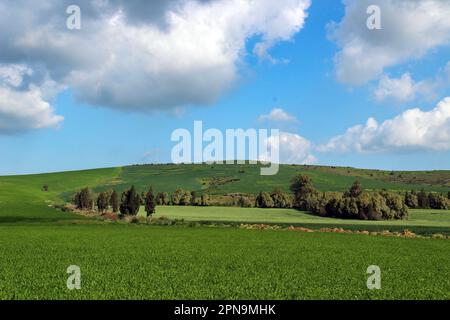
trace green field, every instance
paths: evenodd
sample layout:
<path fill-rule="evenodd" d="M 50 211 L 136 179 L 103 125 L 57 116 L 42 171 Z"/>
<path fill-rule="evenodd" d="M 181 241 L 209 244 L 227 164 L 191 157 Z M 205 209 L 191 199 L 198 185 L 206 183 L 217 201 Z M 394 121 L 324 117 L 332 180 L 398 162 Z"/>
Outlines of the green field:
<path fill-rule="evenodd" d="M 259 165 L 246 165 L 145 165 L 124 167 L 106 183 L 98 188 L 98 190 L 114 187 L 121 191 L 133 183 L 140 191 L 146 191 L 150 184 L 158 191 L 172 192 L 181 187 L 188 190 L 204 191 L 211 194 L 242 193 L 256 194 L 261 191 L 271 191 L 275 188 L 280 188 L 288 192 L 289 182 L 293 176 L 300 173 L 307 174 L 312 178 L 317 189 L 324 191 L 342 191 L 347 190 L 355 180 L 359 180 L 364 188 L 368 190 L 378 189 L 405 190 L 415 189 L 419 190 L 423 188 L 430 191 L 447 192 L 450 188 L 450 171 L 426 171 L 395 172 L 376 170 L 367 170 L 351 168 L 292 165 L 281 165 L 278 174 L 273 176 L 261 176 Z M 213 186 L 209 182 L 214 178 L 228 178 L 230 182 Z"/>
<path fill-rule="evenodd" d="M 450 240 L 425 238 L 414 239 L 348 234 L 290 232 L 282 230 L 247 230 L 231 227 L 199 227 L 177 226 L 168 227 L 103 221 L 56 210 L 49 205 L 63 202 L 73 191 L 86 186 L 99 190 L 113 187 L 119 190 L 135 183 L 142 191 L 152 184 L 157 191 L 171 191 L 180 188 L 218 194 L 270 190 L 278 186 L 286 188 L 292 175 L 298 172 L 309 172 L 320 190 L 345 190 L 357 177 L 367 189 L 384 187 L 395 190 L 418 188 L 443 192 L 448 191 L 449 171 L 394 173 L 381 171 L 323 167 L 283 166 L 279 175 L 272 177 L 258 176 L 258 168 L 249 166 L 162 166 L 129 167 L 36 175 L 0 177 L 0 299 L 69 299 L 133 298 L 138 299 L 250 299 L 254 298 L 283 299 L 377 299 L 396 298 L 450 299 Z M 294 210 L 209 207 L 158 207 L 156 216 L 198 221 L 252 222 L 307 226 L 313 228 L 333 226 L 367 230 L 379 229 L 402 230 L 406 228 L 424 234 L 439 232 L 448 235 L 450 227 L 449 211 L 413 210 L 410 220 L 378 222 L 342 220 L 318 217 Z M 366 268 L 374 263 L 382 269 L 382 290 L 371 291 L 366 288 Z M 79 265 L 82 273 L 82 290 L 69 291 L 66 287 L 67 266 Z M 213 176 L 234 177 L 231 183 L 213 186 L 208 183 Z M 44 184 L 49 186 L 49 192 L 41 191 Z"/>
<path fill-rule="evenodd" d="M 396 299 L 450 299 L 450 260 L 448 240 L 411 239 L 339 234 L 244 230 L 233 228 L 213 228 L 165 227 L 130 225 L 103 225 L 24 227 L 0 227 L 0 298 L 7 299 L 67 298 L 120 299 L 369 299 L 391 298 Z M 72 292 L 66 289 L 66 267 L 75 264 L 81 268 L 82 277 L 81 290 Z M 382 290 L 371 291 L 366 288 L 366 268 L 373 264 L 380 266 L 382 273 Z"/>
<path fill-rule="evenodd" d="M 159 206 L 157 212 L 153 217 L 166 217 L 172 219 L 183 219 L 187 221 L 194 221 L 209 222 L 207 221 L 234 223 L 265 223 L 269 224 L 303 226 L 315 229 L 326 227 L 341 227 L 346 229 L 359 230 L 380 231 L 384 230 L 399 231 L 406 229 L 422 234 L 442 233 L 450 235 L 450 210 L 421 210 L 423 209 L 410 210 L 410 219 L 406 220 L 373 221 L 340 219 L 321 217 L 293 209 L 283 209 L 271 208 L 267 209 L 255 208 L 221 207 Z M 144 208 L 142 207 L 139 214 L 145 216 Z"/>

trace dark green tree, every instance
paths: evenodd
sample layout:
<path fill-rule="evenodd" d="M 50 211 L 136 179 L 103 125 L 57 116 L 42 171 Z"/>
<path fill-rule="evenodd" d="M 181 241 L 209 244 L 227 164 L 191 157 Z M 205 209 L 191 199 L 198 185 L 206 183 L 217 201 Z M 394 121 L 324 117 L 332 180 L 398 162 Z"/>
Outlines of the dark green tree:
<path fill-rule="evenodd" d="M 169 205 L 170 203 L 170 197 L 168 193 L 166 192 L 159 192 L 156 197 L 156 201 L 157 205 Z"/>
<path fill-rule="evenodd" d="M 209 204 L 209 198 L 208 194 L 202 194 L 201 196 L 200 205 L 203 206 L 208 206 Z"/>
<path fill-rule="evenodd" d="M 418 202 L 418 207 L 424 209 L 430 208 L 429 200 L 428 196 L 425 191 L 424 189 L 420 189 L 422 190 L 417 194 Z"/>
<path fill-rule="evenodd" d="M 265 192 L 260 192 L 256 198 L 255 203 L 256 206 L 260 208 L 270 208 L 274 207 L 274 203 L 269 193 Z"/>
<path fill-rule="evenodd" d="M 361 185 L 359 181 L 355 181 L 349 190 L 347 194 L 348 196 L 357 198 L 362 192 L 362 188 Z"/>
<path fill-rule="evenodd" d="M 101 192 L 98 194 L 97 201 L 97 207 L 99 212 L 103 213 L 108 209 L 109 201 L 107 192 Z"/>
<path fill-rule="evenodd" d="M 308 199 L 316 193 L 317 193 L 312 183 L 312 179 L 309 176 L 300 174 L 294 177 L 291 181 L 290 189 L 294 196 L 294 201 L 293 206 L 301 210 L 308 210 Z"/>
<path fill-rule="evenodd" d="M 116 213 L 119 211 L 119 201 L 117 192 L 114 190 L 111 194 L 109 201 L 113 212 Z"/>
<path fill-rule="evenodd" d="M 92 193 L 89 188 L 84 188 L 75 194 L 73 201 L 77 209 L 86 210 L 92 210 L 94 205 L 94 201 Z"/>
<path fill-rule="evenodd" d="M 152 187 L 150 187 L 148 192 L 146 193 L 145 198 L 145 210 L 147 214 L 147 217 L 150 216 L 155 213 L 156 203 Z"/>
<path fill-rule="evenodd" d="M 138 212 L 140 207 L 141 202 L 141 198 L 137 192 L 133 184 L 130 189 L 125 191 L 122 193 L 120 209 L 121 215 L 137 215 Z"/>

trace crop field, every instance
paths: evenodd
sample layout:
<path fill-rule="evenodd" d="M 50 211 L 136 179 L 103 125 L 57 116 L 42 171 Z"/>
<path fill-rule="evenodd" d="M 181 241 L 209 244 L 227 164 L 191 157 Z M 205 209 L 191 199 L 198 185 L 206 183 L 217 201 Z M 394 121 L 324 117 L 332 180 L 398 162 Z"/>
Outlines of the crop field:
<path fill-rule="evenodd" d="M 211 187 L 212 176 L 221 174 L 209 167 L 169 166 L 166 172 L 161 166 L 137 166 L 37 175 L 0 177 L 0 299 L 272 299 L 450 299 L 450 242 L 444 239 L 422 238 L 407 238 L 315 232 L 307 233 L 278 230 L 248 230 L 232 227 L 196 226 L 161 226 L 104 221 L 53 209 L 50 204 L 63 203 L 73 191 L 86 186 L 99 190 L 113 186 L 119 189 L 133 183 L 143 190 L 151 184 L 158 190 L 173 190 L 178 188 L 206 190 L 219 193 L 243 191 L 253 192 L 264 186 L 269 190 L 278 185 L 286 185 L 293 170 L 307 170 L 300 166 L 291 168 L 286 166 L 281 178 L 271 181 L 262 179 L 253 187 L 250 176 Z M 295 210 L 215 207 L 168 207 L 158 206 L 156 216 L 189 221 L 220 221 L 232 224 L 247 223 L 265 223 L 281 225 L 300 225 L 315 229 L 326 227 L 342 227 L 361 230 L 398 230 L 409 229 L 419 234 L 440 233 L 449 235 L 450 224 L 449 211 L 413 210 L 408 221 L 355 221 L 324 218 Z M 328 182 L 333 190 L 340 190 L 358 175 L 367 178 L 367 186 L 371 188 L 384 183 L 391 187 L 410 189 L 412 185 L 404 181 L 389 181 L 398 174 L 352 170 L 348 173 L 342 168 L 308 168 L 317 174 L 317 185 L 325 188 Z M 368 290 L 366 268 L 372 264 L 380 266 L 382 273 L 382 290 Z M 70 264 L 80 266 L 82 278 L 81 289 L 71 291 L 66 288 L 67 268 Z M 444 190 L 441 180 L 419 172 L 414 174 L 428 190 Z M 223 177 L 233 176 L 231 171 L 245 171 L 244 176 L 254 169 L 232 168 L 223 171 Z M 48 185 L 48 191 L 41 190 L 44 184 Z M 207 175 L 208 170 L 212 170 L 215 174 Z"/>
<path fill-rule="evenodd" d="M 166 217 L 172 219 L 182 219 L 189 221 L 243 223 L 263 223 L 283 225 L 305 226 L 316 229 L 326 227 L 339 227 L 350 229 L 376 231 L 388 230 L 395 231 L 407 229 L 422 234 L 441 233 L 450 235 L 450 210 L 424 210 L 420 209 L 410 210 L 410 218 L 406 220 L 373 221 L 341 219 L 322 217 L 292 209 L 265 208 L 211 207 L 171 206 L 159 206 L 155 217 Z M 145 216 L 144 208 L 142 207 L 139 214 Z"/>
<path fill-rule="evenodd" d="M 0 227 L 0 299 L 59 299 L 63 298 L 76 299 L 279 299 L 378 299 L 386 298 L 401 299 L 450 299 L 450 284 L 448 276 L 450 269 L 449 245 L 447 240 L 431 239 L 411 239 L 339 234 L 244 230 L 234 228 L 176 227 L 114 225 L 65 225 L 57 227 Z M 366 268 L 372 264 L 379 265 L 382 271 L 382 290 L 369 291 L 366 287 Z M 68 291 L 66 287 L 66 268 L 72 264 L 80 266 L 82 277 L 81 290 Z"/>

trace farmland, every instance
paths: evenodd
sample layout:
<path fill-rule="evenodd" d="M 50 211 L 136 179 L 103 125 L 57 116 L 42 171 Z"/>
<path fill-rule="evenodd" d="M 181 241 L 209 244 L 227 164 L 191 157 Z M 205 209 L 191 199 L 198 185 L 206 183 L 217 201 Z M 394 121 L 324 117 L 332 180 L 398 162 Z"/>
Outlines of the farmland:
<path fill-rule="evenodd" d="M 111 299 L 264 299 L 417 299 L 450 299 L 450 284 L 448 276 L 450 271 L 449 240 L 426 238 L 407 238 L 315 232 L 308 233 L 279 230 L 248 230 L 230 227 L 197 226 L 161 226 L 104 221 L 53 209 L 50 204 L 63 203 L 75 190 L 87 186 L 99 191 L 108 188 L 123 189 L 134 183 L 142 191 L 152 184 L 157 191 L 172 191 L 178 188 L 205 191 L 211 194 L 238 192 L 256 193 L 262 189 L 270 191 L 276 186 L 285 188 L 294 172 L 312 172 L 318 189 L 343 191 L 357 176 L 366 189 L 385 187 L 394 190 L 424 189 L 443 192 L 448 190 L 447 171 L 438 174 L 422 172 L 405 173 L 323 167 L 283 166 L 278 177 L 260 177 L 256 168 L 249 166 L 162 166 L 138 166 L 34 175 L 0 177 L 0 299 Z M 332 226 L 360 230 L 398 230 L 409 229 L 419 234 L 450 233 L 449 211 L 413 210 L 408 221 L 360 221 L 325 218 L 294 210 L 279 209 L 159 206 L 155 216 L 190 221 L 226 222 L 231 224 L 262 223 L 303 226 L 315 229 Z M 366 267 L 372 264 L 379 265 L 382 271 L 382 290 L 369 291 L 366 287 Z M 66 288 L 66 268 L 72 264 L 80 266 L 82 274 L 82 289 L 71 291 Z M 48 191 L 42 191 L 43 184 L 48 185 Z M 213 177 L 233 177 L 220 180 Z M 421 181 L 417 185 L 408 180 Z M 209 181 L 226 181 L 213 184 Z"/>
<path fill-rule="evenodd" d="M 450 299 L 450 285 L 448 277 L 450 265 L 449 245 L 447 240 L 431 239 L 410 239 L 339 234 L 246 230 L 231 228 L 214 228 L 164 227 L 114 224 L 110 225 L 74 225 L 29 227 L 19 226 L 0 227 L 0 299 L 68 298 L 73 299 L 263 299 L 366 299 L 394 298 L 399 299 Z M 366 288 L 366 267 L 372 264 L 379 265 L 383 273 L 382 290 L 371 291 Z M 73 264 L 80 266 L 82 274 L 82 290 L 68 291 L 65 285 L 67 277 L 66 267 Z"/>

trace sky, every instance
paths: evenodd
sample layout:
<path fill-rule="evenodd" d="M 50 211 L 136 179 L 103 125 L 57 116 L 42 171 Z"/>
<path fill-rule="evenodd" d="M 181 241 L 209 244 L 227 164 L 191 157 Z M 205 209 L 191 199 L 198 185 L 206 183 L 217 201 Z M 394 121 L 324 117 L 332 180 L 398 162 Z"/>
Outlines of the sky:
<path fill-rule="evenodd" d="M 193 131 L 194 121 L 202 120 L 204 129 L 271 128 L 280 130 L 280 162 L 287 163 L 347 166 L 393 170 L 417 170 L 450 169 L 450 1 L 430 0 L 360 0 L 330 1 L 288 0 L 203 0 L 131 1 L 113 0 L 97 1 L 53 0 L 45 2 L 0 0 L 0 175 L 61 171 L 149 163 L 171 163 L 172 132 L 180 127 Z M 76 5 L 81 12 L 69 10 L 69 5 Z M 375 4 L 375 11 L 367 10 Z"/>

